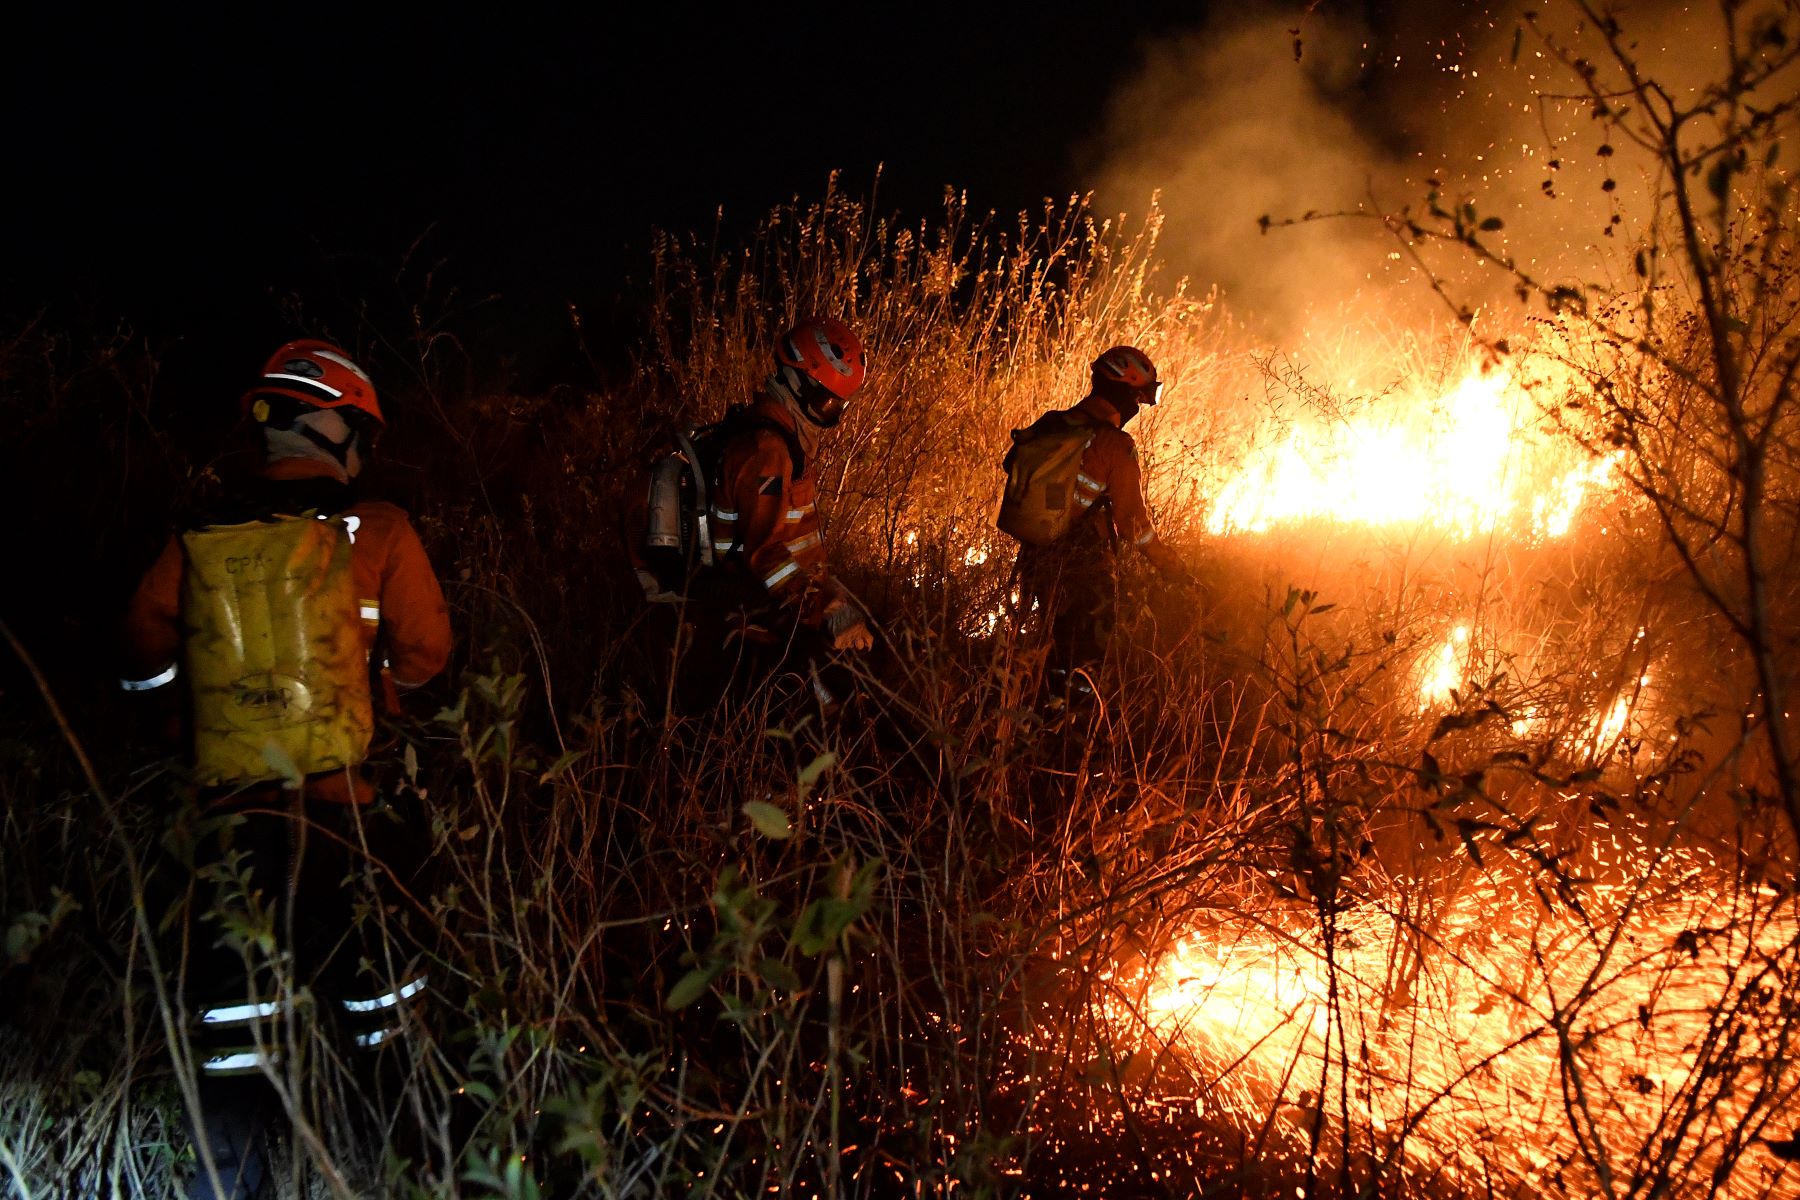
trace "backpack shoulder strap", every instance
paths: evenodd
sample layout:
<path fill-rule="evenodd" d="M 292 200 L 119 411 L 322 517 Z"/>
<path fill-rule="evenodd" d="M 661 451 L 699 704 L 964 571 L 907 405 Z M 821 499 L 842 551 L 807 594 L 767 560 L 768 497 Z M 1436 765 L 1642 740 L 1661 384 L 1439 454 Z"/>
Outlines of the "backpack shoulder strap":
<path fill-rule="evenodd" d="M 770 418 L 758 415 L 747 405 L 735 405 L 713 428 L 726 435 L 720 439 L 722 461 L 724 443 L 737 436 L 767 430 L 780 437 L 790 458 L 793 478 L 805 478 L 807 463 L 804 449 L 796 433 L 781 423 Z"/>

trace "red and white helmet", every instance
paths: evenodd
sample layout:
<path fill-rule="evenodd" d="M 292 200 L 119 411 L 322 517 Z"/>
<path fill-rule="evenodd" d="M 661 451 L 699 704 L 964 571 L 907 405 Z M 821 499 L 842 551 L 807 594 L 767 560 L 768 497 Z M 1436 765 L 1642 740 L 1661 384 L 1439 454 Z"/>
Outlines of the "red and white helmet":
<path fill-rule="evenodd" d="M 806 317 L 781 336 L 776 343 L 775 356 L 778 367 L 789 369 L 784 372 L 807 418 L 820 426 L 834 426 L 841 417 L 845 402 L 859 389 L 866 375 L 865 353 L 859 338 L 847 325 L 833 318 Z"/>
<path fill-rule="evenodd" d="M 371 379 L 340 347 L 322 340 L 304 339 L 283 344 L 266 363 L 259 381 L 243 397 L 244 406 L 261 422 L 268 422 L 272 405 L 291 400 L 313 409 L 353 409 L 380 425 L 385 424 Z"/>
<path fill-rule="evenodd" d="M 1092 364 L 1092 375 L 1095 389 L 1105 391 L 1128 391 L 1139 404 L 1155 405 L 1161 397 L 1162 383 L 1158 380 L 1155 366 L 1146 354 L 1134 347 L 1122 345 L 1105 350 Z"/>

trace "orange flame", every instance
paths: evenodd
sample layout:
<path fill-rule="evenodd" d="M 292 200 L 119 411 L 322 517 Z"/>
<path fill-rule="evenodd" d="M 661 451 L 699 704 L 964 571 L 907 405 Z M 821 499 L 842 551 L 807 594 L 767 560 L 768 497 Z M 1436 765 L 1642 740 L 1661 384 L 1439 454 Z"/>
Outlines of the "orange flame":
<path fill-rule="evenodd" d="M 1448 899 L 1425 929 L 1369 905 L 1341 916 L 1334 979 L 1315 932 L 1283 934 L 1265 919 L 1231 922 L 1181 937 L 1135 981 L 1141 991 L 1110 1006 L 1111 1023 L 1121 1036 L 1177 1050 L 1198 1064 L 1220 1106 L 1304 1139 L 1322 1089 L 1334 1097 L 1323 1119 L 1338 1120 L 1337 1090 L 1346 1073 L 1352 1120 L 1376 1141 L 1400 1136 L 1402 1170 L 1486 1186 L 1501 1178 L 1533 1192 L 1555 1177 L 1575 1194 L 1586 1167 L 1563 1100 L 1570 1085 L 1586 1089 L 1590 1116 L 1615 1165 L 1649 1161 L 1674 1125 L 1660 1117 L 1690 1104 L 1713 1125 L 1741 1120 L 1758 1085 L 1743 1064 L 1781 1053 L 1780 1021 L 1740 1029 L 1742 1086 L 1713 1089 L 1701 1054 L 1715 1013 L 1729 1011 L 1747 982 L 1734 962 L 1787 960 L 1800 925 L 1793 910 L 1759 892 L 1717 887 L 1717 870 L 1688 855 L 1658 859 L 1631 836 L 1613 834 L 1594 864 L 1618 881 L 1588 888 L 1585 920 L 1543 907 L 1525 881 L 1488 870 L 1479 883 Z M 1698 1137 L 1675 1153 L 1696 1179 L 1709 1178 L 1720 1140 Z M 1759 1158 L 1744 1161 L 1722 1194 L 1762 1194 L 1769 1164 Z M 1789 1129 L 1796 1106 L 1793 1083 L 1775 1079 L 1774 1110 Z"/>
<path fill-rule="evenodd" d="M 1266 532 L 1276 525 L 1321 520 L 1368 526 L 1426 525 L 1462 539 L 1505 528 L 1542 539 L 1565 535 L 1589 494 L 1608 485 L 1617 456 L 1568 466 L 1567 447 L 1547 447 L 1534 438 L 1528 425 L 1538 408 L 1507 370 L 1474 368 L 1442 396 L 1414 396 L 1371 408 L 1347 421 L 1299 424 L 1280 439 L 1254 450 L 1215 496 L 1206 523 L 1209 533 Z"/>

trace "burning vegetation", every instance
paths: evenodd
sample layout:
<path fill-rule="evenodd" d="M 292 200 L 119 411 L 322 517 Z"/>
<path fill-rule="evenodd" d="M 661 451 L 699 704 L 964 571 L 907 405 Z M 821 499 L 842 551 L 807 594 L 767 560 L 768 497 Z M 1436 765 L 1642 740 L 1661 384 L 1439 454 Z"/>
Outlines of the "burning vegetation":
<path fill-rule="evenodd" d="M 1362 214 L 1449 300 L 1449 319 L 1323 354 L 1274 345 L 1163 269 L 1163 216 L 1109 219 L 1079 198 L 1005 225 L 978 220 L 955 194 L 935 219 L 904 225 L 839 192 L 773 213 L 739 254 L 670 236 L 656 245 L 648 332 L 627 382 L 529 395 L 472 383 L 476 339 L 423 280 L 407 332 L 354 330 L 423 447 L 405 476 L 459 622 L 458 682 L 399 728 L 387 785 L 433 838 L 437 877 L 390 919 L 429 948 L 435 993 L 373 1093 L 350 1094 L 327 1058 L 279 1074 L 299 1131 L 288 1184 L 477 1196 L 1032 1195 L 1794 1195 L 1800 1106 L 1790 1041 L 1800 1029 L 1799 777 L 1789 710 L 1799 618 L 1795 201 L 1779 151 L 1793 127 L 1800 16 L 1790 4 L 1726 6 L 1716 83 L 1664 90 L 1612 15 L 1576 3 L 1566 27 L 1522 19 L 1517 36 L 1617 177 L 1629 163 L 1646 199 L 1612 229 L 1614 284 L 1574 283 L 1497 238 L 1507 223 L 1438 183 L 1415 206 Z M 185 891 L 180 857 L 205 817 L 171 763 L 151 770 L 111 729 L 130 720 L 46 608 L 10 619 L 60 717 L 9 687 L 0 862 L 9 1004 L 0 1027 L 0 1173 L 21 1196 L 165 1192 L 184 1163 L 179 1092 L 160 1045 L 180 1024 L 167 984 Z M 853 314 L 875 364 L 821 484 L 835 554 L 885 636 L 844 714 L 809 709 L 803 680 L 764 688 L 749 705 L 676 718 L 615 536 L 636 459 L 669 417 L 711 418 L 755 380 L 772 331 L 810 310 Z M 1119 341 L 1156 356 L 1169 399 L 1140 422 L 1146 482 L 1160 527 L 1202 577 L 1194 592 L 1128 576 L 1126 615 L 1089 707 L 1046 702 L 1042 645 L 993 522 L 1007 431 L 1081 395 L 1086 364 Z M 21 463 L 102 430 L 120 471 L 106 481 L 44 480 L 111 561 L 140 553 L 137 513 L 201 485 L 211 460 L 147 432 L 157 357 L 129 340 L 85 358 L 70 338 L 32 327 L 6 346 L 0 376 Z M 1440 251 L 1481 259 L 1527 306 L 1460 309 Z M 251 891 L 211 922 L 254 954 L 270 936 Z M 122 470 L 154 446 L 161 474 Z"/>

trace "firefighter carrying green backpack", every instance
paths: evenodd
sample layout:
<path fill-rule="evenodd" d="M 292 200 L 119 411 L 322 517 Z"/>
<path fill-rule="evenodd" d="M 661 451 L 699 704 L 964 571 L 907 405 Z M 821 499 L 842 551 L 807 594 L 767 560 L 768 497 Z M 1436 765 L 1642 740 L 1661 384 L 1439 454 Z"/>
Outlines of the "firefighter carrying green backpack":
<path fill-rule="evenodd" d="M 1028 546 L 1046 546 L 1061 539 L 1085 511 L 1075 503 L 1075 487 L 1084 454 L 1099 428 L 1085 417 L 1074 413 L 1051 413 L 1029 427 L 1012 431 L 1013 444 L 1004 459 L 1007 481 L 997 521 L 998 528 Z"/>

